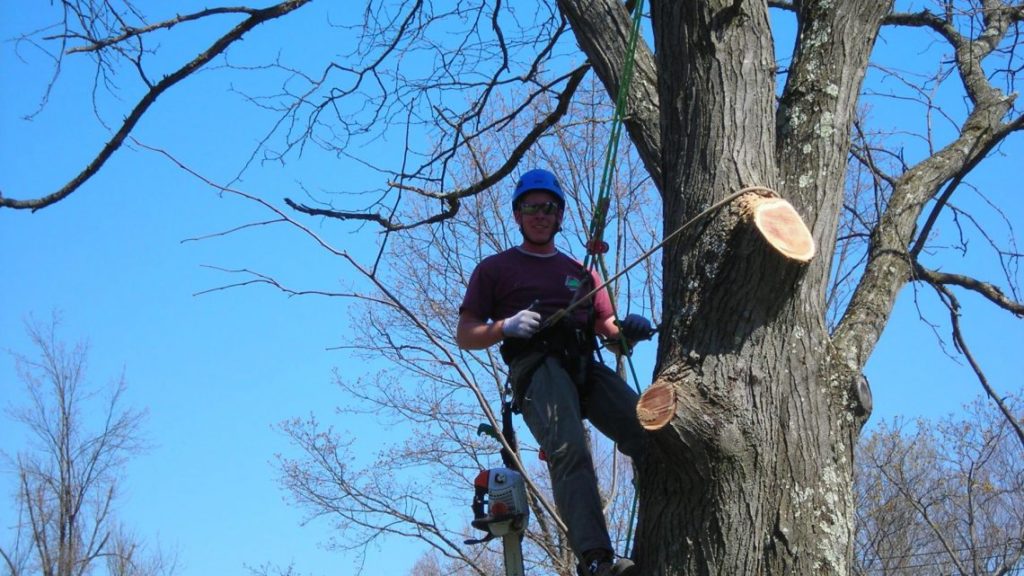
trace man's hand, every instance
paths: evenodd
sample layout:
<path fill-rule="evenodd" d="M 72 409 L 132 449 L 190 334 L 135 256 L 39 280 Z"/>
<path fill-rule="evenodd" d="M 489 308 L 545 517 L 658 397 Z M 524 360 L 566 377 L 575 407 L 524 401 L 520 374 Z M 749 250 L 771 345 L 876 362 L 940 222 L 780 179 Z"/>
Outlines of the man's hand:
<path fill-rule="evenodd" d="M 643 340 L 649 340 L 656 331 L 652 326 L 649 320 L 642 316 L 635 314 L 630 314 L 620 321 L 620 330 L 625 339 L 630 342 L 635 342 Z"/>
<path fill-rule="evenodd" d="M 502 331 L 505 337 L 526 338 L 530 338 L 537 332 L 540 326 L 541 315 L 534 311 L 527 309 L 521 311 L 510 317 L 505 319 L 502 324 Z"/>

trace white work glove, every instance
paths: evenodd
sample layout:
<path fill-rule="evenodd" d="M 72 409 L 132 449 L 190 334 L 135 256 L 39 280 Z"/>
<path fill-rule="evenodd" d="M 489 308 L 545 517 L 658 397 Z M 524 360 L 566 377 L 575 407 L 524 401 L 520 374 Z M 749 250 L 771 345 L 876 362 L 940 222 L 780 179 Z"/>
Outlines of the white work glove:
<path fill-rule="evenodd" d="M 503 321 L 502 330 L 505 337 L 525 338 L 524 339 L 532 337 L 538 330 L 540 326 L 541 315 L 537 312 L 527 309 L 519 312 Z"/>

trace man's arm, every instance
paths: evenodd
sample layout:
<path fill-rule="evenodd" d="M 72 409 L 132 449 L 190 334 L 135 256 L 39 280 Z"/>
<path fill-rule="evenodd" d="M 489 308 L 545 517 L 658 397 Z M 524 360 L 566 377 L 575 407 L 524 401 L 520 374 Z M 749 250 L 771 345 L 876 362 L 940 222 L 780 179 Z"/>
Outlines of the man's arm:
<path fill-rule="evenodd" d="M 648 320 L 638 315 L 630 314 L 621 322 L 613 315 L 603 318 L 598 318 L 595 322 L 595 331 L 606 339 L 606 345 L 613 353 L 629 355 L 634 345 L 641 340 L 649 340 L 655 332 Z M 622 338 L 626 340 L 626 350 L 622 350 Z"/>
<path fill-rule="evenodd" d="M 620 329 L 616 316 L 612 315 L 602 319 L 598 318 L 595 322 L 595 332 L 599 335 L 604 338 L 606 347 L 614 354 L 627 354 L 629 353 L 622 349 L 620 337 Z M 627 343 L 627 347 L 631 348 L 632 343 Z"/>
<path fill-rule="evenodd" d="M 487 323 L 471 312 L 463 311 L 460 315 L 456 333 L 456 342 L 461 349 L 483 349 L 502 341 L 505 337 L 530 338 L 536 333 L 540 326 L 541 318 L 540 314 L 528 308 L 517 313 L 510 317 L 491 323 Z"/>
<path fill-rule="evenodd" d="M 602 319 L 598 318 L 595 322 L 595 329 L 596 333 L 608 340 L 618 342 L 620 330 L 616 317 L 612 315 Z"/>
<path fill-rule="evenodd" d="M 504 337 L 503 330 L 504 320 L 489 323 L 482 320 L 471 313 L 464 311 L 459 316 L 456 334 L 456 341 L 459 348 L 468 350 L 481 349 L 487 348 L 502 341 Z"/>

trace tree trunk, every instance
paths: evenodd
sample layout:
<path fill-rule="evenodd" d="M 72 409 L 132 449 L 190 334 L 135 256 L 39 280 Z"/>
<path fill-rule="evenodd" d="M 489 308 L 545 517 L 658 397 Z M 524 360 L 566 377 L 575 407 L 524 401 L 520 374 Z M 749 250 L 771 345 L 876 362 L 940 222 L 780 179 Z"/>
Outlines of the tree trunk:
<path fill-rule="evenodd" d="M 863 377 L 834 359 L 824 321 L 824 290 L 842 195 L 849 128 L 861 79 L 885 2 L 835 4 L 828 10 L 810 1 L 800 5 L 803 58 L 795 57 L 778 118 L 775 105 L 776 63 L 766 4 L 753 2 L 654 2 L 651 9 L 660 98 L 662 175 L 666 234 L 725 196 L 748 186 L 766 187 L 789 199 L 810 227 L 819 257 L 807 264 L 774 249 L 752 223 L 741 202 L 733 202 L 664 250 L 664 305 L 656 380 L 644 399 L 674 399 L 672 414 L 652 434 L 651 456 L 638 464 L 640 504 L 636 554 L 645 574 L 848 574 L 853 537 L 852 460 L 854 443 L 867 410 L 857 395 Z M 814 69 L 816 80 L 808 86 L 802 73 Z M 811 171 L 814 179 L 798 178 Z"/>

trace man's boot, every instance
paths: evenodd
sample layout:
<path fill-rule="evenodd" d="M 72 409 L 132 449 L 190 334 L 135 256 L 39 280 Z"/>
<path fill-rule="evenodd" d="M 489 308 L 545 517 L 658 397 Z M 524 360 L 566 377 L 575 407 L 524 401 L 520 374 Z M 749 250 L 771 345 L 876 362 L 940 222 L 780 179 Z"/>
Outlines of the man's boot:
<path fill-rule="evenodd" d="M 585 560 L 579 564 L 578 573 L 582 576 L 629 576 L 638 574 L 636 567 L 632 561 L 624 558 L 614 559 L 612 552 L 608 551 L 589 551 L 585 556 Z"/>

